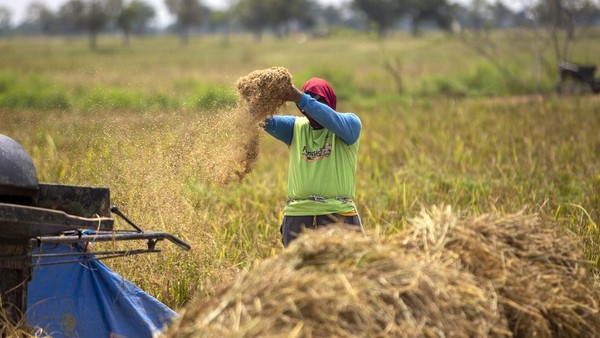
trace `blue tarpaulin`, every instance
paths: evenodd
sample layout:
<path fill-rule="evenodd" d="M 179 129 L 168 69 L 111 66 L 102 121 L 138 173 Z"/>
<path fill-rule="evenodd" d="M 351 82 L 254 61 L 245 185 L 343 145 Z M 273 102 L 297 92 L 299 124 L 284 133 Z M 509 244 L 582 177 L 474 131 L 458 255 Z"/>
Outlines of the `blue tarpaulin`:
<path fill-rule="evenodd" d="M 150 337 L 159 332 L 178 314 L 97 260 L 55 265 L 39 265 L 49 263 L 74 259 L 74 257 L 44 257 L 33 259 L 33 277 L 28 285 L 27 324 L 32 327 L 38 327 L 53 338 L 68 337 L 94 338 L 123 337 L 129 338 Z M 35 249 L 34 253 L 54 253 L 81 252 L 79 246 L 67 244 L 44 244 L 41 249 Z"/>

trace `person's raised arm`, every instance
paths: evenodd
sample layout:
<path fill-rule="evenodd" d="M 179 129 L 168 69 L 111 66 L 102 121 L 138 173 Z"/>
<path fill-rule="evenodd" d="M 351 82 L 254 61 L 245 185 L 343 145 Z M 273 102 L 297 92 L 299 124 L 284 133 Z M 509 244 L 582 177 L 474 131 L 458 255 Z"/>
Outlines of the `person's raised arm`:
<path fill-rule="evenodd" d="M 362 125 L 360 119 L 354 113 L 341 113 L 334 110 L 327 105 L 317 101 L 305 93 L 303 97 L 298 103 L 299 108 L 303 110 L 307 116 L 309 116 L 325 128 L 331 131 L 342 139 L 346 143 L 350 145 L 356 142 L 359 138 Z"/>
<path fill-rule="evenodd" d="M 302 111 L 316 121 L 322 126 L 340 137 L 346 143 L 350 145 L 354 143 L 358 140 L 362 126 L 359 117 L 352 113 L 341 113 L 337 112 L 325 104 L 318 102 L 307 94 L 303 93 L 292 85 L 292 87 L 286 97 L 286 100 L 295 102 Z"/>
<path fill-rule="evenodd" d="M 291 145 L 293 135 L 294 125 L 296 118 L 295 116 L 280 116 L 276 115 L 268 118 L 264 122 L 263 129 L 268 133 L 277 139 L 287 144 L 288 146 Z"/>

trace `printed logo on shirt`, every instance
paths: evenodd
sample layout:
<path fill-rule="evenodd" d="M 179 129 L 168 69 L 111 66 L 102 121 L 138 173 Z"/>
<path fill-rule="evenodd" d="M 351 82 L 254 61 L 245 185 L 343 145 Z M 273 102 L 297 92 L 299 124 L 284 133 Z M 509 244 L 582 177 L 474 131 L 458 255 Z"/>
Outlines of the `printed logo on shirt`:
<path fill-rule="evenodd" d="M 327 143 L 321 148 L 317 150 L 309 150 L 306 145 L 304 147 L 302 151 L 301 158 L 301 159 L 305 160 L 309 162 L 314 162 L 321 159 L 328 157 L 331 155 L 332 148 L 331 144 Z"/>

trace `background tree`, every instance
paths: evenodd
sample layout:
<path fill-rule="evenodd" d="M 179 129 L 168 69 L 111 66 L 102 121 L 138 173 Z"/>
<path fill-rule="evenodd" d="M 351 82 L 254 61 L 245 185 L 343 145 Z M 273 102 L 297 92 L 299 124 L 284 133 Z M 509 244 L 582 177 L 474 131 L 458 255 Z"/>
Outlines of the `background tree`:
<path fill-rule="evenodd" d="M 202 23 L 204 16 L 209 14 L 209 10 L 198 0 L 165 0 L 165 3 L 170 13 L 176 16 L 181 38 L 182 44 L 187 45 L 189 42 L 189 37 L 190 29 L 194 26 L 200 25 Z"/>
<path fill-rule="evenodd" d="M 216 32 L 222 36 L 222 41 L 224 46 L 229 46 L 231 32 L 233 28 L 235 17 L 234 4 L 237 0 L 222 0 L 226 4 L 224 10 L 215 10 L 211 12 L 210 17 L 210 27 Z"/>
<path fill-rule="evenodd" d="M 343 25 L 344 21 L 343 14 L 340 8 L 333 5 L 326 5 L 321 9 L 319 17 L 322 21 L 322 22 L 317 23 L 324 26 L 329 25 L 335 25 L 339 26 Z"/>
<path fill-rule="evenodd" d="M 40 1 L 36 1 L 31 3 L 28 7 L 26 11 L 25 24 L 29 25 L 31 29 L 37 32 L 47 35 L 51 35 L 56 34 L 60 32 L 62 28 L 58 17 L 47 5 Z"/>
<path fill-rule="evenodd" d="M 61 7 L 59 13 L 60 17 L 76 31 L 84 30 L 89 34 L 89 43 L 90 49 L 95 50 L 97 46 L 97 37 L 101 30 L 106 26 L 109 21 L 117 16 L 122 7 L 121 0 L 70 0 Z"/>
<path fill-rule="evenodd" d="M 261 40 L 263 31 L 268 25 L 269 0 L 240 0 L 236 6 L 235 11 L 237 18 L 244 27 L 252 32 L 257 40 Z"/>
<path fill-rule="evenodd" d="M 306 30 L 314 27 L 319 19 L 325 16 L 325 8 L 318 3 L 314 0 L 303 0 L 301 1 L 296 1 L 294 5 L 293 14 L 290 19 L 293 21 L 297 21 L 302 29 Z"/>
<path fill-rule="evenodd" d="M 497 6 L 498 2 L 494 5 L 488 3 L 484 0 L 473 0 L 467 10 L 467 26 L 471 29 L 465 29 L 460 32 L 460 39 L 465 47 L 478 54 L 489 62 L 504 78 L 509 83 L 512 88 L 516 88 L 523 89 L 527 86 L 523 78 L 523 74 L 515 72 L 511 66 L 503 61 L 506 58 L 501 55 L 505 52 L 504 45 L 495 40 L 494 35 L 490 33 L 494 23 L 493 14 L 493 6 Z M 513 45 L 508 48 L 516 48 Z"/>
<path fill-rule="evenodd" d="M 62 29 L 63 33 L 69 34 L 73 34 L 81 32 L 83 30 L 85 13 L 85 3 L 81 0 L 69 0 L 60 7 L 58 14 L 59 19 L 62 23 Z"/>
<path fill-rule="evenodd" d="M 493 26 L 496 28 L 506 28 L 513 27 L 518 25 L 518 20 L 513 10 L 512 10 L 503 3 L 498 0 L 491 6 L 491 14 L 493 22 Z"/>
<path fill-rule="evenodd" d="M 490 12 L 490 7 L 486 0 L 472 0 L 470 7 L 471 18 L 473 23 L 473 26 L 477 32 L 483 30 L 487 26 L 486 24 L 489 20 L 491 15 Z"/>
<path fill-rule="evenodd" d="M 268 3 L 270 9 L 268 23 L 278 37 L 284 37 L 289 35 L 290 29 L 290 23 L 294 21 L 305 26 L 310 26 L 314 24 L 312 16 L 318 14 L 318 6 L 314 1 L 306 0 L 269 0 Z"/>
<path fill-rule="evenodd" d="M 290 24 L 295 21 L 297 23 L 309 27 L 314 24 L 312 17 L 316 12 L 317 4 L 312 0 L 240 0 L 235 8 L 235 12 L 238 19 L 243 26 L 254 33 L 257 39 L 260 40 L 265 29 L 270 28 L 279 37 L 283 37 L 288 35 L 290 30 Z"/>
<path fill-rule="evenodd" d="M 439 28 L 450 31 L 453 18 L 453 7 L 449 4 L 447 0 L 412 0 L 408 7 L 408 12 L 410 13 L 412 30 L 413 37 L 420 34 L 420 27 L 423 22 L 427 20 L 431 20 L 437 24 Z"/>
<path fill-rule="evenodd" d="M 132 32 L 142 33 L 150 20 L 155 17 L 155 11 L 153 7 L 141 0 L 134 0 L 123 7 L 116 19 L 116 24 L 124 32 L 124 44 L 129 47 L 130 41 L 130 36 Z"/>
<path fill-rule="evenodd" d="M 10 31 L 12 14 L 9 9 L 3 6 L 0 6 L 0 34 L 5 34 L 9 29 Z"/>
<path fill-rule="evenodd" d="M 394 23 L 404 14 L 407 12 L 407 1 L 399 0 L 353 0 L 352 5 L 355 9 L 365 14 L 369 22 L 375 24 L 376 26 L 379 38 L 385 36 Z"/>
<path fill-rule="evenodd" d="M 568 60 L 571 49 L 579 38 L 586 32 L 589 25 L 591 24 L 600 5 L 600 1 L 588 0 L 540 0 L 531 7 L 529 11 L 535 23 L 552 43 L 556 60 Z"/>
<path fill-rule="evenodd" d="M 223 45 L 229 45 L 233 14 L 232 10 L 229 7 L 224 10 L 220 10 L 212 11 L 210 17 L 210 25 L 213 30 L 221 35 L 223 39 Z"/>

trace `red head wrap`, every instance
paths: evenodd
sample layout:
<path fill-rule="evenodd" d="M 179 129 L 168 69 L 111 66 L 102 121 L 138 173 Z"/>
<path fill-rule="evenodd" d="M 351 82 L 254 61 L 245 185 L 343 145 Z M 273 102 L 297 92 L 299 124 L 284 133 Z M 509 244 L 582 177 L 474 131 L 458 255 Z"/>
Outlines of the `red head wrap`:
<path fill-rule="evenodd" d="M 325 100 L 327 105 L 336 111 L 336 106 L 337 100 L 336 95 L 333 89 L 329 83 L 326 80 L 319 78 L 314 77 L 310 79 L 303 85 L 302 90 L 304 93 L 308 92 L 319 95 Z"/>
<path fill-rule="evenodd" d="M 334 91 L 330 84 L 326 80 L 319 78 L 314 77 L 305 82 L 302 88 L 302 92 L 307 93 L 314 97 L 314 94 L 318 95 L 325 101 L 324 103 L 334 110 L 336 110 L 337 99 Z M 310 124 L 315 128 L 322 128 L 322 126 L 314 120 L 308 116 L 301 110 L 300 110 L 309 120 Z"/>

